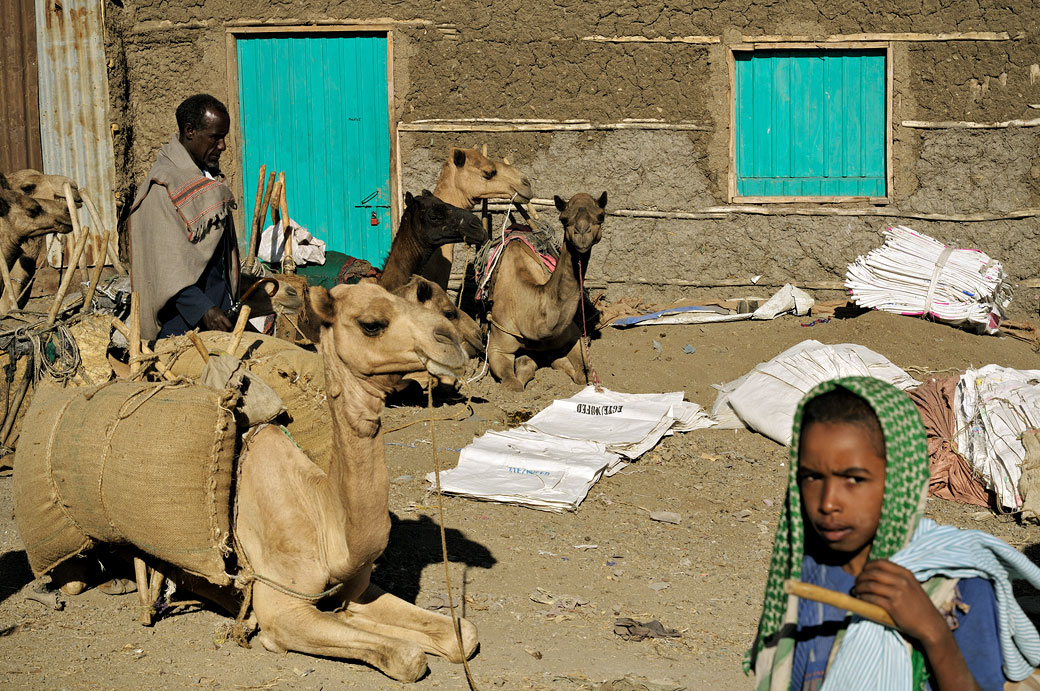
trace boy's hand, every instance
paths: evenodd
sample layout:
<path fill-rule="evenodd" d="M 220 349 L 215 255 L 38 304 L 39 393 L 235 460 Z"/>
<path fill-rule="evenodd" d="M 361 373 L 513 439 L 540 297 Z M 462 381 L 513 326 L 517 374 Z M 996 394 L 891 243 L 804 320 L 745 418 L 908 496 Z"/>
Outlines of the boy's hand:
<path fill-rule="evenodd" d="M 952 635 L 946 622 L 914 576 L 910 571 L 888 560 L 875 560 L 867 563 L 856 580 L 851 592 L 853 596 L 884 608 L 903 632 L 926 646 L 937 644 L 941 639 Z"/>
<path fill-rule="evenodd" d="M 857 578 L 851 592 L 853 596 L 884 608 L 904 634 L 918 642 L 934 675 L 930 685 L 937 691 L 978 691 L 979 687 L 970 671 L 947 623 L 910 571 L 887 560 L 875 560 L 867 563 Z"/>

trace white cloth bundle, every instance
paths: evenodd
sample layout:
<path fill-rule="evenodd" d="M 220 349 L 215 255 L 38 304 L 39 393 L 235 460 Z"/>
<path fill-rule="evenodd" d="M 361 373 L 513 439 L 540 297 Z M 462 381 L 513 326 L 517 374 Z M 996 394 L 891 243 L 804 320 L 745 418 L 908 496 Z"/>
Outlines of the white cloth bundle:
<path fill-rule="evenodd" d="M 747 427 L 785 445 L 790 443 L 793 420 L 797 404 L 806 393 L 821 382 L 847 376 L 868 376 L 884 380 L 904 390 L 921 384 L 904 371 L 876 352 L 857 344 L 826 345 L 814 340 L 806 340 L 790 348 L 768 361 L 759 364 L 745 375 L 724 385 L 715 385 L 719 392 L 711 414 L 723 429 Z"/>
<path fill-rule="evenodd" d="M 1026 454 L 1021 435 L 1025 430 L 1040 428 L 1040 370 L 1018 370 L 991 364 L 978 369 L 968 369 L 961 377 L 957 386 L 954 403 L 957 425 L 956 441 L 958 449 L 984 481 L 987 488 L 992 488 L 1001 506 L 1012 511 L 1020 508 L 1023 503 L 1019 491 L 1022 470 L 1021 466 Z"/>
<path fill-rule="evenodd" d="M 903 226 L 894 226 L 885 231 L 886 240 L 883 246 L 857 258 L 847 269 L 845 284 L 853 302 L 863 307 L 912 316 L 929 315 L 938 320 L 995 334 L 1014 295 L 1001 263 L 977 249 L 957 249 L 947 247 L 933 238 Z"/>

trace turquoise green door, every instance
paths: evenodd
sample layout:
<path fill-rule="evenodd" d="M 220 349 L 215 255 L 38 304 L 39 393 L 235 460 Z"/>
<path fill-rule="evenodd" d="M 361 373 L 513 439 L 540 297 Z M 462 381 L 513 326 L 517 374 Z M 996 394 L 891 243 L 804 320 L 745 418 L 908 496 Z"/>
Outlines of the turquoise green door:
<path fill-rule="evenodd" d="M 381 267 L 389 250 L 392 233 L 390 213 L 390 137 L 388 105 L 387 36 L 371 34 L 330 35 L 312 36 L 267 35 L 237 40 L 245 218 L 251 218 L 260 166 L 266 164 L 268 171 L 285 171 L 289 216 L 327 244 L 327 249 L 363 259 Z"/>

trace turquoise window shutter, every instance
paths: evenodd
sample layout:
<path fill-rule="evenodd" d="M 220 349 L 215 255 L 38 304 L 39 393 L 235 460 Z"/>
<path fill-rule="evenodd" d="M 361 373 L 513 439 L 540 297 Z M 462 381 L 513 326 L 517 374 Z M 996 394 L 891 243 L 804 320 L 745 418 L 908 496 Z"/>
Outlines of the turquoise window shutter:
<path fill-rule="evenodd" d="M 886 196 L 886 77 L 884 49 L 791 49 L 735 51 L 735 139 L 737 195 L 741 196 Z"/>
<path fill-rule="evenodd" d="M 298 36 L 268 35 L 238 39 L 239 97 L 243 143 L 243 178 L 245 218 L 251 218 L 260 165 L 267 164 L 267 171 L 285 171 L 289 215 L 332 249 L 382 266 L 388 253 L 392 236 L 390 212 L 390 138 L 387 72 L 387 36 L 367 34 Z"/>

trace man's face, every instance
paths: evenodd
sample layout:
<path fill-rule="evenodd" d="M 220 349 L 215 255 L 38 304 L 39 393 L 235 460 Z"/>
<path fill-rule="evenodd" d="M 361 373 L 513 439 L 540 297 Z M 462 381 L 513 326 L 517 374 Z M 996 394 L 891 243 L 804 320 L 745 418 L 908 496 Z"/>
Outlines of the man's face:
<path fill-rule="evenodd" d="M 879 524 L 886 476 L 886 461 L 878 453 L 869 430 L 862 425 L 839 422 L 815 422 L 804 429 L 800 442 L 798 477 L 805 516 L 811 526 L 815 544 L 821 546 L 828 556 L 836 559 L 851 575 L 858 575 L 869 558 L 870 549 Z"/>
<path fill-rule="evenodd" d="M 230 123 L 227 115 L 207 109 L 204 113 L 202 128 L 197 130 L 189 123 L 179 139 L 200 169 L 214 173 L 219 170 L 219 159 L 226 147 L 225 138 L 228 134 Z"/>

